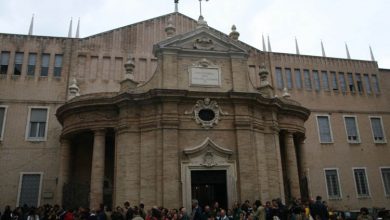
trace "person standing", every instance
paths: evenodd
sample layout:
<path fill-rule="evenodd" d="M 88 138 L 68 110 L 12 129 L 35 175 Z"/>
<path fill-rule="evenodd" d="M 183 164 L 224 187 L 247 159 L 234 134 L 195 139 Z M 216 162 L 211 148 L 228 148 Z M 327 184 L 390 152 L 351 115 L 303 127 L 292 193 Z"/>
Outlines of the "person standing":
<path fill-rule="evenodd" d="M 254 204 L 254 210 L 255 208 L 254 216 L 254 220 L 266 220 L 266 213 L 265 208 L 262 204 L 260 200 L 256 200 Z"/>
<path fill-rule="evenodd" d="M 202 210 L 198 203 L 198 200 L 192 200 L 192 209 L 191 220 L 202 220 Z"/>
<path fill-rule="evenodd" d="M 372 216 L 369 215 L 368 210 L 366 207 L 362 207 L 360 210 L 360 214 L 358 215 L 357 220 L 373 220 Z"/>
<path fill-rule="evenodd" d="M 9 205 L 8 204 L 5 208 L 4 212 L 1 216 L 1 220 L 11 220 L 12 218 L 11 213 L 12 215 L 12 213 L 11 209 Z"/>
<path fill-rule="evenodd" d="M 328 211 L 326 207 L 322 202 L 322 198 L 321 196 L 317 196 L 316 198 L 316 202 L 313 203 L 310 207 L 310 213 L 314 220 L 328 220 L 329 218 L 329 216 Z"/>

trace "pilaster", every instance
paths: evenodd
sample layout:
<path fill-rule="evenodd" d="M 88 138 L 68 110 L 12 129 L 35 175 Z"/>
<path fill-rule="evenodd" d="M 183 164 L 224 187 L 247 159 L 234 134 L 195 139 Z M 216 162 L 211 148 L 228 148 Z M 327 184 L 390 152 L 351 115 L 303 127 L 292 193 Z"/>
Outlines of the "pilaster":
<path fill-rule="evenodd" d="M 71 145 L 70 140 L 63 138 L 60 141 L 60 164 L 58 176 L 58 180 L 56 192 L 56 203 L 58 204 L 62 204 L 63 196 L 63 190 L 64 184 L 69 182 L 70 168 L 70 161 Z"/>

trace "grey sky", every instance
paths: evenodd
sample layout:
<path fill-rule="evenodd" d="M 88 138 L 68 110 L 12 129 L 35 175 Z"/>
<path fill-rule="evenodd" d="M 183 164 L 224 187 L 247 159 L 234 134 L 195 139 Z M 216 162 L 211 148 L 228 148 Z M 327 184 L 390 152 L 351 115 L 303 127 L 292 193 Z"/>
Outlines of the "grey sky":
<path fill-rule="evenodd" d="M 270 35 L 273 51 L 291 53 L 295 53 L 294 37 L 297 37 L 301 54 L 314 55 L 321 55 L 320 39 L 323 40 L 327 56 L 345 58 L 346 54 L 344 43 L 347 41 L 352 59 L 370 60 L 369 45 L 373 48 L 374 55 L 380 68 L 390 68 L 390 8 L 390 0 L 236 0 L 211 0 L 204 2 L 203 13 L 209 25 L 227 34 L 234 23 L 241 35 L 239 39 L 262 50 L 261 35 Z M 73 33 L 75 33 L 77 18 L 81 17 L 81 37 L 98 33 L 169 13 L 174 11 L 174 0 L 0 0 L 0 33 L 27 34 L 32 13 L 35 13 L 34 35 L 67 36 L 70 18 L 74 18 Z M 180 12 L 195 19 L 199 17 L 199 0 L 180 0 L 179 8 Z"/>

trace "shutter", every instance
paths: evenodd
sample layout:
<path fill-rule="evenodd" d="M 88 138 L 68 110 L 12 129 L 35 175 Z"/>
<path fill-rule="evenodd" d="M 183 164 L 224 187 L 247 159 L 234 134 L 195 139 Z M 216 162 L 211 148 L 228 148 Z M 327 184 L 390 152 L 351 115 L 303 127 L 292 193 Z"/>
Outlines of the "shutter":
<path fill-rule="evenodd" d="M 373 131 L 375 141 L 378 141 L 383 140 L 384 136 L 383 132 L 380 118 L 371 118 L 372 129 Z"/>
<path fill-rule="evenodd" d="M 31 53 L 29 55 L 29 61 L 28 65 L 34 66 L 35 64 L 36 66 L 36 56 L 38 55 Z"/>
<path fill-rule="evenodd" d="M 25 54 L 21 53 L 16 53 L 15 56 L 15 64 L 22 64 L 23 62 L 23 55 Z"/>
<path fill-rule="evenodd" d="M 358 141 L 357 136 L 358 136 L 357 134 L 356 123 L 355 118 L 351 117 L 345 117 L 345 121 L 347 130 L 347 135 L 349 140 L 356 141 Z"/>
<path fill-rule="evenodd" d="M 8 65 L 9 63 L 9 59 L 10 53 L 8 52 L 2 52 L 1 55 L 1 65 Z"/>
<path fill-rule="evenodd" d="M 46 122 L 47 116 L 47 109 L 31 109 L 31 114 L 30 121 L 33 122 Z"/>
<path fill-rule="evenodd" d="M 55 67 L 62 67 L 62 55 L 55 55 Z"/>
<path fill-rule="evenodd" d="M 330 119 L 326 116 L 319 116 L 318 119 L 319 129 L 321 142 L 330 142 L 332 141 L 331 136 L 329 120 Z"/>
<path fill-rule="evenodd" d="M 41 66 L 44 67 L 48 67 L 49 65 L 50 55 L 48 54 L 43 54 L 42 57 L 42 62 Z"/>

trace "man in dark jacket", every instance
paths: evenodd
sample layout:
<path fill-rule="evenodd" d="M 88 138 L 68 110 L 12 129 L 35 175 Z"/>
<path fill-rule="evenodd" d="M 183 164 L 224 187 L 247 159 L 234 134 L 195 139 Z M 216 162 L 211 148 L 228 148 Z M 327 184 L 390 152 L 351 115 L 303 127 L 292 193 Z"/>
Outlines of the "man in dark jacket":
<path fill-rule="evenodd" d="M 312 217 L 316 220 L 328 220 L 329 218 L 329 216 L 327 208 L 322 202 L 322 198 L 321 196 L 317 196 L 316 198 L 316 202 L 311 205 L 310 208 L 310 213 Z"/>
<path fill-rule="evenodd" d="M 191 218 L 192 216 L 191 220 L 202 220 L 202 210 L 198 203 L 198 200 L 192 200 L 192 211 Z"/>

